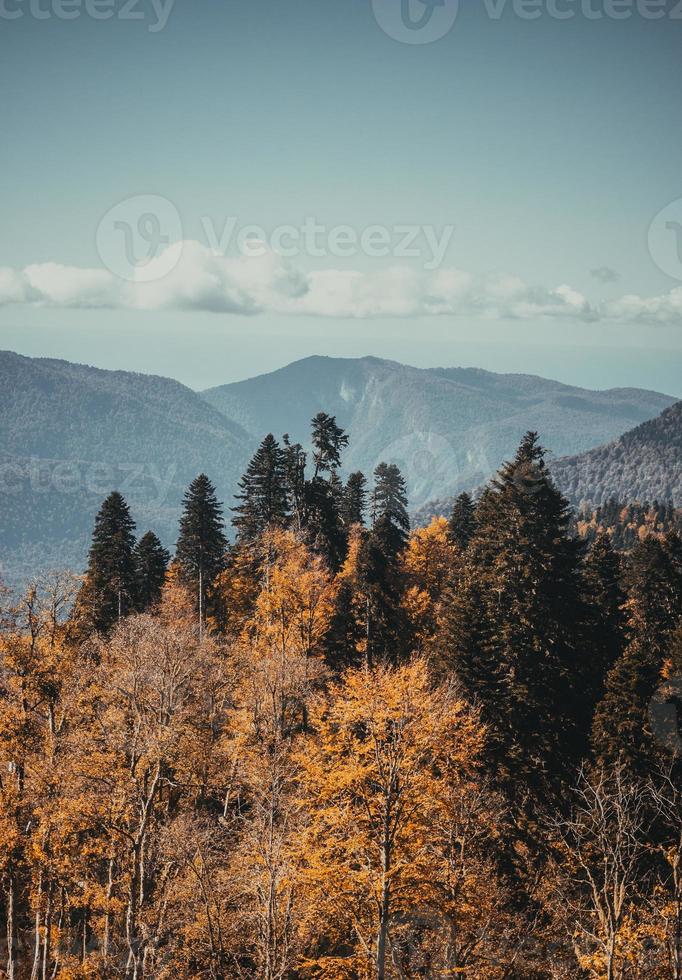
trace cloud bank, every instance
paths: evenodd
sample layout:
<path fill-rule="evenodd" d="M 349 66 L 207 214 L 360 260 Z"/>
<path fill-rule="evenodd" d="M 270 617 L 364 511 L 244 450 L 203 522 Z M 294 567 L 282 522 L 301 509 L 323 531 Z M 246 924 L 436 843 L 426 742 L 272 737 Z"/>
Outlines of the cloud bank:
<path fill-rule="evenodd" d="M 398 265 L 370 273 L 332 268 L 304 273 L 276 253 L 233 258 L 220 255 L 196 241 L 176 242 L 144 268 L 144 281 L 126 281 L 103 269 L 86 269 L 50 263 L 30 265 L 21 270 L 0 267 L 0 305 L 23 304 L 67 308 L 203 311 L 251 316 L 264 312 L 292 315 L 353 318 L 455 315 L 472 317 L 521 319 L 568 318 L 584 321 L 613 320 L 659 324 L 682 324 L 682 286 L 656 298 L 630 295 L 597 306 L 567 284 L 550 287 L 530 285 L 515 276 L 500 274 L 477 276 L 451 267 L 428 271 Z M 158 263 L 159 277 L 155 277 L 154 263 Z"/>

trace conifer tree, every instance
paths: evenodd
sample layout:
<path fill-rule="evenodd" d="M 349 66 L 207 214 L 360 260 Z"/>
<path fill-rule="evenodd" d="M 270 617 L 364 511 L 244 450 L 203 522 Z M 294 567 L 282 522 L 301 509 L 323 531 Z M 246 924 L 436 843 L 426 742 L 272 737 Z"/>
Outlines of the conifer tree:
<path fill-rule="evenodd" d="M 79 604 L 96 630 L 105 631 L 135 608 L 136 583 L 134 553 L 135 541 L 135 525 L 126 501 L 118 491 L 114 491 L 104 501 L 96 517 L 85 582 L 79 598 Z"/>
<path fill-rule="evenodd" d="M 358 576 L 365 599 L 365 657 L 368 664 L 397 663 L 409 649 L 408 617 L 402 602 L 404 586 L 399 559 L 406 546 L 409 529 L 405 483 L 397 466 L 381 463 L 375 470 L 375 485 L 372 497 L 372 509 L 373 525 L 370 531 L 362 537 L 358 555 Z"/>
<path fill-rule="evenodd" d="M 350 474 L 345 486 L 341 506 L 341 518 L 344 526 L 347 530 L 355 524 L 363 525 L 367 503 L 367 482 L 363 473 L 358 471 Z"/>
<path fill-rule="evenodd" d="M 410 524 L 407 508 L 407 498 L 405 482 L 399 469 L 395 464 L 387 464 L 382 462 L 376 468 L 374 474 L 375 484 L 372 497 L 373 533 L 388 558 L 394 561 L 406 545 L 409 532 Z"/>
<path fill-rule="evenodd" d="M 570 534 L 571 513 L 567 502 L 554 486 L 545 467 L 544 453 L 534 432 L 526 434 L 513 461 L 506 463 L 481 497 L 476 511 L 477 525 L 467 552 L 466 567 L 459 577 L 458 588 L 446 620 L 441 654 L 461 679 L 470 697 L 480 701 L 490 732 L 489 759 L 499 785 L 519 801 L 528 793 L 534 800 L 558 795 L 586 750 L 591 716 L 582 694 L 589 677 L 588 620 L 581 566 L 582 545 Z"/>
<path fill-rule="evenodd" d="M 340 464 L 342 450 L 347 446 L 349 440 L 343 429 L 337 425 L 335 417 L 331 416 L 324 412 L 320 412 L 312 420 L 312 431 L 313 459 L 315 467 L 313 479 L 317 477 L 322 473 L 332 471 L 338 468 Z"/>
<path fill-rule="evenodd" d="M 180 531 L 176 549 L 176 557 L 182 581 L 191 589 L 196 598 L 200 624 L 204 622 L 207 611 L 207 599 L 214 580 L 223 567 L 227 543 L 223 530 L 222 505 L 218 502 L 214 486 L 205 474 L 200 474 L 190 485 L 184 496 L 183 513 L 180 522 Z"/>
<path fill-rule="evenodd" d="M 305 486 L 305 525 L 308 541 L 313 550 L 324 557 L 330 569 L 334 572 L 338 571 L 345 556 L 347 539 L 341 516 L 344 493 L 337 469 L 340 464 L 342 450 L 348 445 L 348 437 L 336 423 L 335 418 L 321 411 L 312 421 L 311 441 L 313 446 L 314 474 Z"/>
<path fill-rule="evenodd" d="M 467 547 L 475 528 L 475 507 L 471 496 L 467 493 L 462 493 L 457 498 L 454 504 L 448 525 L 450 537 L 453 543 L 463 550 Z"/>
<path fill-rule="evenodd" d="M 662 542 L 652 537 L 645 538 L 632 552 L 626 577 L 629 599 L 629 644 L 608 675 L 604 697 L 595 713 L 592 735 L 593 750 L 598 762 L 608 765 L 622 764 L 632 773 L 644 775 L 656 760 L 661 750 L 651 726 L 650 705 L 661 683 L 671 650 L 671 640 L 682 614 L 682 582 L 677 557 L 678 536 L 674 535 Z"/>
<path fill-rule="evenodd" d="M 236 516 L 231 520 L 236 529 L 239 542 L 252 541 L 269 528 L 285 528 L 289 521 L 289 504 L 287 484 L 294 474 L 292 465 L 294 451 L 299 456 L 300 447 L 288 447 L 289 453 L 285 453 L 273 435 L 269 434 L 264 439 L 250 462 L 244 475 L 239 483 L 240 492 L 235 496 L 240 502 L 233 510 Z"/>
<path fill-rule="evenodd" d="M 170 554 L 162 545 L 159 539 L 152 531 L 148 531 L 140 538 L 135 547 L 134 554 L 136 581 L 137 611 L 144 612 L 156 606 L 160 601 L 170 559 Z"/>
<path fill-rule="evenodd" d="M 626 642 L 625 594 L 621 584 L 622 566 L 620 556 L 613 548 L 608 534 L 600 533 L 594 541 L 585 561 L 585 574 L 586 597 L 590 610 L 590 639 L 593 682 L 591 694 L 595 706 L 603 695 L 608 672 L 623 653 Z M 587 690 L 584 695 L 591 696 Z"/>
<path fill-rule="evenodd" d="M 284 464 L 285 480 L 288 503 L 290 511 L 290 524 L 295 531 L 300 532 L 303 528 L 305 521 L 305 481 L 306 455 L 300 443 L 291 443 L 289 435 L 283 435 L 284 451 Z"/>
<path fill-rule="evenodd" d="M 305 528 L 307 540 L 311 548 L 325 559 L 332 572 L 337 572 L 344 558 L 347 545 L 347 537 L 341 522 L 340 513 L 343 491 L 343 485 L 334 470 L 327 481 L 318 476 L 306 483 Z"/>

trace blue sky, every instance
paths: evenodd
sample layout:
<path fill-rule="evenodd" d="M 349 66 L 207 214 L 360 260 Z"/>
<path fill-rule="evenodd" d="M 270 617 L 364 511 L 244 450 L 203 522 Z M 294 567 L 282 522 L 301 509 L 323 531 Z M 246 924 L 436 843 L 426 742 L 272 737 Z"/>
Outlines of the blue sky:
<path fill-rule="evenodd" d="M 110 0 L 115 17 L 96 21 L 74 0 L 75 19 L 61 20 L 51 0 L 3 0 L 0 21 L 0 166 L 0 345 L 23 352 L 172 375 L 198 388 L 258 373 L 311 353 L 387 356 L 420 365 L 457 364 L 539 373 L 590 386 L 642 385 L 682 395 L 682 291 L 682 259 L 675 265 L 674 230 L 663 223 L 649 242 L 649 226 L 663 208 L 682 198 L 682 128 L 680 124 L 682 18 L 645 19 L 635 1 L 610 9 L 607 0 L 588 0 L 601 19 L 588 19 L 580 2 L 558 1 L 577 16 L 559 22 L 541 0 L 537 20 L 524 19 L 509 2 L 498 19 L 489 15 L 493 0 L 462 0 L 453 29 L 432 43 L 405 44 L 388 35 L 378 23 L 399 0 L 314 0 L 176 0 L 162 29 L 151 0 L 136 0 L 141 19 L 123 19 L 122 0 Z M 115 264 L 97 232 L 114 205 L 143 196 L 168 202 L 185 241 L 194 242 L 168 274 L 132 288 Z M 301 245 L 286 259 L 272 252 L 272 233 L 286 225 L 300 230 L 307 218 L 320 226 L 324 252 L 331 230 L 344 226 L 358 238 L 369 224 L 391 239 L 387 256 L 351 246 L 345 254 L 313 254 Z M 230 221 L 263 229 L 266 254 L 240 259 L 233 240 L 220 256 L 207 237 Z M 417 255 L 396 255 L 397 227 L 418 228 Z M 436 265 L 422 229 L 440 237 L 450 225 L 446 249 Z M 673 204 L 666 217 L 682 222 L 682 204 Z M 620 21 L 606 14 L 616 9 L 632 15 Z"/>

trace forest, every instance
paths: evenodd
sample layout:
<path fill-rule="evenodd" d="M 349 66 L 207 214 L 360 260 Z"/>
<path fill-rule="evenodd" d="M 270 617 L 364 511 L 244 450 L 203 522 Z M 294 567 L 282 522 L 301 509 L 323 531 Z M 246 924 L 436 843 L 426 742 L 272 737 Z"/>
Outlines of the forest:
<path fill-rule="evenodd" d="M 313 418 L 310 454 L 287 437 L 266 436 L 250 462 L 231 510 L 223 507 L 207 474 L 197 476 L 186 491 L 174 556 L 151 530 L 138 536 L 124 496 L 112 491 L 97 514 L 85 576 L 51 574 L 32 581 L 21 596 L 3 592 L 0 631 L 0 966 L 8 980 L 185 980 L 398 980 L 459 977 L 469 980 L 682 980 L 682 545 L 671 509 L 656 504 L 654 518 L 614 503 L 601 514 L 576 516 L 551 479 L 537 434 L 531 431 L 476 499 L 462 493 L 448 516 L 411 530 L 403 476 L 391 462 L 340 478 L 348 437 L 331 415 Z M 623 552 L 618 522 L 635 527 Z"/>

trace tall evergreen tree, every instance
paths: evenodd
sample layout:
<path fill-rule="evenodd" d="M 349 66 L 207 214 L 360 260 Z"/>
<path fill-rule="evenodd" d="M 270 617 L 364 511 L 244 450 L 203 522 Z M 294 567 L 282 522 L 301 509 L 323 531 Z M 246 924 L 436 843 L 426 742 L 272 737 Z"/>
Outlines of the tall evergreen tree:
<path fill-rule="evenodd" d="M 347 446 L 349 440 L 343 429 L 337 425 L 335 417 L 321 411 L 312 420 L 312 431 L 313 459 L 315 468 L 313 478 L 318 477 L 321 473 L 332 471 L 338 468 L 340 464 L 342 450 Z"/>
<path fill-rule="evenodd" d="M 184 496 L 179 536 L 176 548 L 176 558 L 182 579 L 196 597 L 200 625 L 208 612 L 207 603 L 213 581 L 223 567 L 227 543 L 224 533 L 222 506 L 217 500 L 215 488 L 205 474 L 200 474 L 190 485 Z"/>
<path fill-rule="evenodd" d="M 456 498 L 448 524 L 449 535 L 452 541 L 462 550 L 466 549 L 475 529 L 475 506 L 471 497 L 468 493 L 462 493 Z"/>
<path fill-rule="evenodd" d="M 661 683 L 671 650 L 671 641 L 682 615 L 682 573 L 680 567 L 677 535 L 673 535 L 662 542 L 653 537 L 645 538 L 631 553 L 626 577 L 629 615 L 628 630 L 630 641 L 622 656 L 616 661 L 607 678 L 605 694 L 595 713 L 592 735 L 593 750 L 597 760 L 606 765 L 622 764 L 635 774 L 644 775 L 656 760 L 661 749 L 651 728 L 650 707 L 652 699 Z"/>
<path fill-rule="evenodd" d="M 376 468 L 374 474 L 375 484 L 372 497 L 373 532 L 386 556 L 395 559 L 407 542 L 410 526 L 409 516 L 407 510 L 407 496 L 405 482 L 399 469 L 395 464 L 387 464 L 382 462 Z"/>
<path fill-rule="evenodd" d="M 283 437 L 284 449 L 284 464 L 285 482 L 288 504 L 290 511 L 290 523 L 295 531 L 301 532 L 304 526 L 306 518 L 305 510 L 306 496 L 305 492 L 306 484 L 305 473 L 307 456 L 302 447 L 299 443 L 291 443 L 289 435 L 285 433 Z"/>
<path fill-rule="evenodd" d="M 343 499 L 341 505 L 341 518 L 344 526 L 347 530 L 355 524 L 364 525 L 364 521 L 367 504 L 367 482 L 363 473 L 358 471 L 349 475 L 343 493 Z"/>
<path fill-rule="evenodd" d="M 240 492 L 235 496 L 240 502 L 233 510 L 236 516 L 231 520 L 237 531 L 239 543 L 252 541 L 270 527 L 286 527 L 289 521 L 289 496 L 287 488 L 288 481 L 295 476 L 292 467 L 294 452 L 300 458 L 299 447 L 288 447 L 289 452 L 284 452 L 273 435 L 269 434 L 262 442 L 249 464 L 239 484 Z"/>
<path fill-rule="evenodd" d="M 626 596 L 621 584 L 623 570 L 620 556 L 613 548 L 608 534 L 600 533 L 594 541 L 585 561 L 585 578 L 586 597 L 590 612 L 591 666 L 593 681 L 591 692 L 586 691 L 584 696 L 591 697 L 595 706 L 603 696 L 608 672 L 623 653 L 626 643 L 626 621 L 625 606 Z"/>
<path fill-rule="evenodd" d="M 505 464 L 481 497 L 476 513 L 477 525 L 467 552 L 465 571 L 460 572 L 456 600 L 452 603 L 441 644 L 442 656 L 456 672 L 471 697 L 480 701 L 490 736 L 488 756 L 499 785 L 518 800 L 558 798 L 586 749 L 591 717 L 582 694 L 589 675 L 588 611 L 585 606 L 582 573 L 582 545 L 570 534 L 571 508 L 551 482 L 535 432 L 526 435 L 514 459 Z"/>
<path fill-rule="evenodd" d="M 157 536 L 151 531 L 147 531 L 140 539 L 134 549 L 134 555 L 136 582 L 136 606 L 139 612 L 144 612 L 154 607 L 160 602 L 162 590 L 170 560 L 170 554 L 163 546 Z"/>
<path fill-rule="evenodd" d="M 311 422 L 311 438 L 315 468 L 312 479 L 305 484 L 305 526 L 307 539 L 311 547 L 324 557 L 333 572 L 338 572 L 346 553 L 347 535 L 341 517 L 343 501 L 343 487 L 337 472 L 343 449 L 348 445 L 348 437 L 338 425 L 334 417 L 321 411 Z M 321 474 L 328 474 L 326 480 Z"/>
<path fill-rule="evenodd" d="M 105 631 L 135 608 L 136 597 L 136 583 L 134 553 L 135 541 L 135 525 L 126 501 L 118 491 L 114 491 L 104 501 L 96 517 L 86 577 L 79 603 L 94 628 L 99 631 Z"/>
<path fill-rule="evenodd" d="M 347 536 L 341 521 L 340 513 L 343 495 L 343 485 L 335 471 L 332 471 L 328 480 L 317 476 L 306 483 L 306 517 L 305 528 L 306 538 L 311 548 L 325 559 L 331 571 L 337 572 L 345 556 L 347 541 Z"/>

